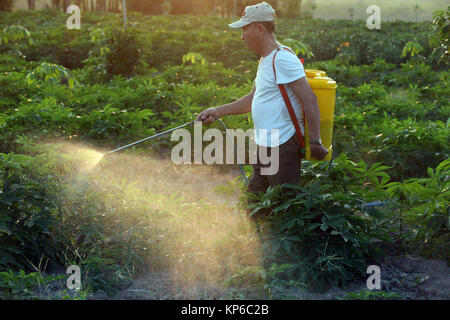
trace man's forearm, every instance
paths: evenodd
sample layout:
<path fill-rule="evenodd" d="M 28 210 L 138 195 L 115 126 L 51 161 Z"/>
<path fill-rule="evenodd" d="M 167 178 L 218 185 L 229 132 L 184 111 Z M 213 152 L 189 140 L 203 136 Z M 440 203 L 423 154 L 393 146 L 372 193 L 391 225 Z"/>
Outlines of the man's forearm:
<path fill-rule="evenodd" d="M 320 140 L 320 113 L 317 98 L 308 83 L 306 77 L 302 77 L 295 81 L 288 83 L 288 87 L 293 90 L 296 96 L 297 96 L 303 107 L 306 119 L 308 123 L 309 139 L 312 140 Z"/>
<path fill-rule="evenodd" d="M 312 140 L 319 140 L 320 138 L 320 113 L 316 97 L 312 97 L 303 102 L 303 106 L 305 113 L 306 119 L 308 123 L 308 129 L 309 139 Z"/>
<path fill-rule="evenodd" d="M 231 103 L 219 106 L 217 109 L 221 116 L 232 115 L 247 113 L 251 111 L 251 105 L 253 97 L 253 93 L 249 93 L 238 100 Z"/>

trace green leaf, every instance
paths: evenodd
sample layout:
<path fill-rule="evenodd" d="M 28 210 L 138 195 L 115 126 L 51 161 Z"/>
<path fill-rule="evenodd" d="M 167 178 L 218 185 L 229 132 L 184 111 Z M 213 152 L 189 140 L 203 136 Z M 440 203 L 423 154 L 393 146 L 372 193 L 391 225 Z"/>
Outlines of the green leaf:
<path fill-rule="evenodd" d="M 316 228 L 322 224 L 319 223 L 315 223 L 311 224 L 308 228 L 308 231 L 312 230 Z"/>
<path fill-rule="evenodd" d="M 282 244 L 284 248 L 287 252 L 289 255 L 291 252 L 291 245 L 290 241 L 288 241 L 284 240 L 283 242 L 282 240 Z"/>
<path fill-rule="evenodd" d="M 301 239 L 297 236 L 290 236 L 285 239 L 287 239 L 293 241 L 301 241 Z"/>
<path fill-rule="evenodd" d="M 304 225 L 304 221 L 300 219 L 296 219 L 297 225 L 301 227 L 305 226 Z"/>
<path fill-rule="evenodd" d="M 297 219 L 290 219 L 285 223 L 283 224 L 281 228 L 284 229 L 291 229 L 294 225 L 295 224 Z M 274 212 L 276 212 L 275 209 Z"/>

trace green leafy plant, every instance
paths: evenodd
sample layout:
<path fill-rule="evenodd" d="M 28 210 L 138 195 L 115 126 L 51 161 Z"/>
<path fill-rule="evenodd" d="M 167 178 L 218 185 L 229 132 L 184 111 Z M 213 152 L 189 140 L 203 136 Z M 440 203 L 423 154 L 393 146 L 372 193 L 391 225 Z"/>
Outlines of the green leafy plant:
<path fill-rule="evenodd" d="M 409 235 L 409 243 L 412 248 L 433 257 L 442 257 L 450 262 L 450 253 L 447 245 L 450 235 L 450 212 L 448 204 L 450 200 L 448 192 L 450 185 L 448 178 L 450 167 L 450 159 L 442 161 L 435 169 L 427 168 L 428 177 L 416 179 L 416 178 L 409 179 L 401 183 L 395 182 L 386 185 L 387 191 L 392 197 L 399 213 L 401 232 L 403 228 L 403 222 L 408 227 Z"/>
<path fill-rule="evenodd" d="M 30 33 L 27 28 L 22 26 L 13 24 L 13 25 L 3 28 L 0 34 L 0 49 L 4 49 L 2 47 L 8 47 L 20 57 L 25 58 L 25 56 L 18 48 L 18 44 L 23 40 L 27 41 L 28 45 L 31 46 L 33 45 L 33 41 Z"/>
<path fill-rule="evenodd" d="M 0 179 L 0 208 L 3 213 L 0 217 L 0 265 L 7 267 L 31 268 L 29 261 L 35 262 L 39 260 L 43 254 L 47 257 L 55 257 L 55 245 L 50 232 L 56 220 L 56 206 L 52 195 L 52 184 L 47 180 L 45 175 L 36 173 L 31 174 L 28 167 L 32 159 L 26 156 L 16 157 L 0 154 L 0 166 L 2 174 Z"/>
<path fill-rule="evenodd" d="M 450 16 L 450 6 L 445 10 L 440 10 L 433 13 L 432 31 L 432 35 L 430 38 L 429 43 L 433 48 L 430 58 L 435 61 L 442 62 L 448 64 L 450 55 L 448 51 L 450 30 L 449 18 Z"/>
<path fill-rule="evenodd" d="M 379 291 L 361 290 L 363 291 L 357 292 L 349 292 L 342 298 L 340 299 L 347 300 L 396 300 L 404 298 L 401 294 L 381 291 Z"/>
<path fill-rule="evenodd" d="M 28 40 L 28 45 L 32 45 L 33 42 L 30 33 L 25 27 L 17 25 L 13 25 L 3 28 L 1 37 L 0 38 L 0 43 L 8 44 L 10 42 L 14 43 L 23 39 Z"/>
<path fill-rule="evenodd" d="M 395 181 L 401 180 L 414 177 L 423 177 L 427 174 L 423 167 L 423 163 L 427 163 L 434 167 L 438 165 L 442 160 L 448 158 L 448 150 L 446 149 L 448 125 L 440 121 L 434 121 L 420 122 L 410 118 L 400 121 L 396 119 L 390 118 L 385 114 L 385 119 L 377 125 L 378 134 L 373 139 L 373 147 L 368 151 L 372 158 L 378 161 L 382 161 L 393 168 L 389 172 Z"/>
<path fill-rule="evenodd" d="M 130 76 L 136 73 L 141 53 L 141 48 L 139 43 L 131 31 L 112 30 L 106 43 L 107 43 L 109 49 L 106 54 L 106 71 L 111 75 L 119 75 Z"/>
<path fill-rule="evenodd" d="M 386 195 L 382 188 L 390 178 L 383 170 L 387 169 L 377 164 L 369 167 L 363 162 L 355 164 L 346 159 L 345 155 L 341 155 L 329 171 L 327 178 L 318 172 L 318 165 L 305 167 L 302 177 L 305 186 L 295 185 L 287 185 L 268 188 L 267 192 L 261 195 L 258 202 L 249 205 L 254 215 L 261 209 L 269 210 L 270 214 L 261 221 L 262 229 L 271 231 L 261 234 L 261 239 L 266 262 L 272 261 L 295 264 L 291 276 L 299 277 L 301 281 L 320 291 L 325 289 L 328 285 L 334 286 L 347 282 L 355 277 L 364 273 L 367 259 L 379 259 L 381 251 L 373 246 L 372 240 L 376 238 L 389 241 L 381 212 L 368 210 L 363 204 L 366 200 L 382 197 Z"/>
<path fill-rule="evenodd" d="M 302 54 L 300 55 L 305 56 L 308 58 L 314 58 L 315 56 L 310 46 L 307 44 L 299 40 L 297 40 L 290 38 L 286 38 L 282 40 L 281 41 L 281 42 L 292 49 L 295 53 L 297 55 Z"/>
<path fill-rule="evenodd" d="M 410 57 L 413 57 L 423 51 L 424 48 L 418 43 L 417 42 L 409 41 L 406 43 L 402 51 L 401 57 L 404 58 L 408 56 L 409 53 Z"/>
<path fill-rule="evenodd" d="M 26 81 L 28 85 L 36 84 L 40 80 L 46 82 L 48 81 L 57 84 L 61 83 L 62 81 L 68 84 L 69 88 L 73 88 L 75 85 L 79 86 L 80 84 L 70 73 L 67 69 L 62 66 L 45 62 L 44 62 L 39 66 L 37 67 L 31 72 L 26 76 Z"/>
<path fill-rule="evenodd" d="M 57 276 L 48 276 L 44 277 L 41 273 L 37 272 L 26 273 L 22 269 L 17 272 L 13 272 L 13 270 L 9 269 L 6 271 L 0 272 L 0 299 L 8 299 L 6 300 L 15 299 L 43 299 L 37 292 L 41 287 L 48 286 L 52 282 L 65 278 L 65 275 Z"/>
<path fill-rule="evenodd" d="M 192 64 L 196 64 L 196 61 L 200 62 L 201 65 L 206 65 L 207 63 L 206 59 L 199 53 L 192 52 L 186 53 L 188 54 L 183 55 L 182 60 L 183 64 L 189 62 Z"/>
<path fill-rule="evenodd" d="M 251 266 L 243 268 L 240 272 L 233 275 L 225 280 L 224 284 L 227 286 L 232 286 L 241 285 L 247 287 L 256 287 L 263 289 L 269 299 L 273 299 L 277 297 L 277 293 L 282 291 L 286 288 L 293 287 L 302 288 L 306 287 L 301 282 L 293 280 L 287 280 L 282 277 L 286 272 L 286 271 L 294 267 L 294 265 L 288 264 L 279 265 L 274 263 L 266 269 L 260 266 Z"/>

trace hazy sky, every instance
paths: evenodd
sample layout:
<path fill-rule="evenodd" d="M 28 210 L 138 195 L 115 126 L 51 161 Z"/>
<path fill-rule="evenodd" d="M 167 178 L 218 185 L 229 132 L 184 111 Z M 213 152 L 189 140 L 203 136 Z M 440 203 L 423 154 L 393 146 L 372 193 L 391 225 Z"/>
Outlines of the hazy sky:
<path fill-rule="evenodd" d="M 432 20 L 433 11 L 440 10 L 445 10 L 450 4 L 450 0 L 315 0 L 315 2 L 317 7 L 314 12 L 314 18 L 333 19 L 350 19 L 352 7 L 353 9 L 353 19 L 365 19 L 369 16 L 366 12 L 368 6 L 377 4 L 380 8 L 382 20 L 394 20 L 396 19 L 413 21 Z M 304 5 L 311 4 L 314 0 L 303 0 Z"/>

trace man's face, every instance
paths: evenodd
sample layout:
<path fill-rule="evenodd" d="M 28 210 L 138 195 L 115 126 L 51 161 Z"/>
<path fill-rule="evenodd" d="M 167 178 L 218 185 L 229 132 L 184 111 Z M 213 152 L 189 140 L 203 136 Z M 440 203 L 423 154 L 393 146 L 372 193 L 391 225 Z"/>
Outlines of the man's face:
<path fill-rule="evenodd" d="M 258 25 L 257 23 L 252 23 L 248 25 L 247 25 L 242 28 L 242 34 L 241 38 L 245 43 L 248 49 L 254 51 L 255 51 L 258 46 L 259 39 L 260 37 Z"/>

